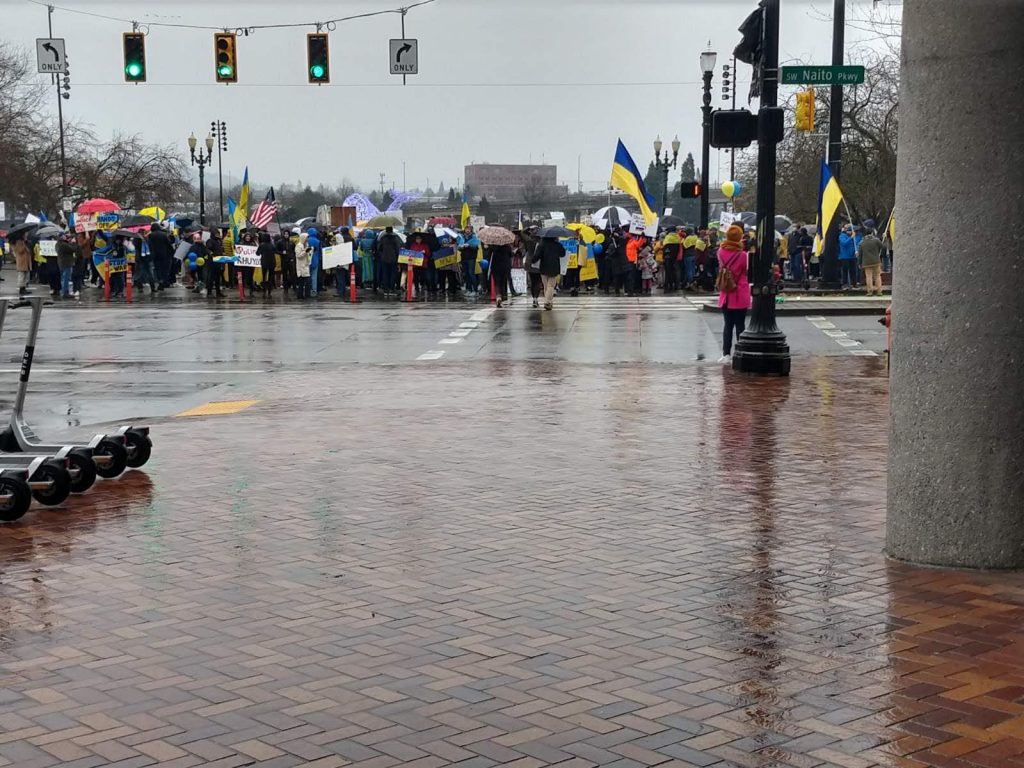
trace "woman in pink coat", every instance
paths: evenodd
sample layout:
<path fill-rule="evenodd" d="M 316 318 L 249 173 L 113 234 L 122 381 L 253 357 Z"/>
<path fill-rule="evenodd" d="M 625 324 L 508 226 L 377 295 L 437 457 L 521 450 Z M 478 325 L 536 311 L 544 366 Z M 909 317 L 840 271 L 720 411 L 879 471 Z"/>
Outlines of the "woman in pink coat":
<path fill-rule="evenodd" d="M 748 256 L 742 245 L 743 231 L 738 225 L 733 225 L 728 228 L 725 241 L 718 250 L 719 273 L 718 286 L 720 291 L 719 306 L 723 310 L 724 322 L 723 355 L 719 362 L 730 363 L 734 332 L 737 340 L 744 330 L 746 314 L 752 302 L 748 275 Z M 727 271 L 733 276 L 733 290 L 724 290 L 723 273 Z"/>

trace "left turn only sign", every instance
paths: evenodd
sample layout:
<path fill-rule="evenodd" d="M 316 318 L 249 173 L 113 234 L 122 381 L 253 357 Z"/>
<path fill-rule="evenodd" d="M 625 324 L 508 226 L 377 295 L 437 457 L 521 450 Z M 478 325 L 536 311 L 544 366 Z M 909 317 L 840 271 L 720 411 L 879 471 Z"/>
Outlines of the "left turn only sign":
<path fill-rule="evenodd" d="M 418 74 L 418 41 L 414 39 L 390 39 L 390 46 L 389 70 L 392 75 L 411 75 Z"/>
<path fill-rule="evenodd" d="M 50 73 L 67 74 L 67 65 L 65 51 L 65 40 L 61 38 L 40 38 L 36 40 L 37 58 L 37 73 Z"/>

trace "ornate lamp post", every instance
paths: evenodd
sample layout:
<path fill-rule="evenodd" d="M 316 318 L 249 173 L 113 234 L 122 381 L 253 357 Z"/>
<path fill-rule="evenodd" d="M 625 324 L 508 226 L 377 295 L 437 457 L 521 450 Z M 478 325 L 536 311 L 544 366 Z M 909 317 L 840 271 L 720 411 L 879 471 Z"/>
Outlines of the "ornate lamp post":
<path fill-rule="evenodd" d="M 653 144 L 655 157 L 654 161 L 655 167 L 663 172 L 663 204 L 661 213 L 664 215 L 665 210 L 668 206 L 669 178 L 669 169 L 677 167 L 677 162 L 679 151 L 681 145 L 677 135 L 671 143 L 672 154 L 670 160 L 667 148 L 662 157 L 662 151 L 663 143 L 658 135 Z"/>
<path fill-rule="evenodd" d="M 214 139 L 212 135 L 208 134 L 205 140 L 206 154 L 201 147 L 197 155 L 196 149 L 198 142 L 193 132 L 190 136 L 187 141 L 189 147 L 192 165 L 197 166 L 199 170 L 200 223 L 201 225 L 205 225 L 205 188 L 204 169 L 212 163 L 212 151 L 214 144 Z"/>
<path fill-rule="evenodd" d="M 707 229 L 709 221 L 709 178 L 712 102 L 711 88 L 715 65 L 717 60 L 717 54 L 710 50 L 710 40 L 707 50 L 700 55 L 700 64 L 703 75 L 703 120 L 702 124 L 703 130 L 701 180 L 700 215 L 699 228 Z"/>

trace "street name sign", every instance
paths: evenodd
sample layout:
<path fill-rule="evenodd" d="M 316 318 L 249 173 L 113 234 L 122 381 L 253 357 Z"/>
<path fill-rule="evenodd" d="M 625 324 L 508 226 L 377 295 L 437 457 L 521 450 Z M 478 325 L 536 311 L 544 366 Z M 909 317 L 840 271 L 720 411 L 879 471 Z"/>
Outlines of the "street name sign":
<path fill-rule="evenodd" d="M 834 66 L 822 65 L 820 66 L 785 66 L 781 68 L 781 77 L 780 84 L 785 85 L 855 85 L 865 83 L 865 68 L 861 66 Z"/>
<path fill-rule="evenodd" d="M 390 39 L 389 71 L 392 75 L 411 75 L 418 74 L 418 39 Z"/>
<path fill-rule="evenodd" d="M 41 38 L 36 40 L 37 58 L 37 73 L 62 74 L 67 73 L 67 67 L 65 51 L 65 39 Z"/>

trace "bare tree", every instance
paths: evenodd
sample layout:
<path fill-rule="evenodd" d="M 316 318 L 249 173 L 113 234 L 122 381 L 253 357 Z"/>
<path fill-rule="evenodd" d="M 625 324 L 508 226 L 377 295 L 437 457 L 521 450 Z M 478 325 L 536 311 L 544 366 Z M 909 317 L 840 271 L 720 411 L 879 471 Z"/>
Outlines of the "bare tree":
<path fill-rule="evenodd" d="M 537 210 L 543 210 L 552 199 L 552 191 L 538 174 L 532 174 L 522 188 L 522 202 L 532 219 Z"/>

